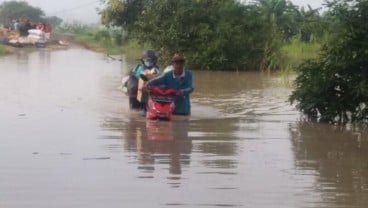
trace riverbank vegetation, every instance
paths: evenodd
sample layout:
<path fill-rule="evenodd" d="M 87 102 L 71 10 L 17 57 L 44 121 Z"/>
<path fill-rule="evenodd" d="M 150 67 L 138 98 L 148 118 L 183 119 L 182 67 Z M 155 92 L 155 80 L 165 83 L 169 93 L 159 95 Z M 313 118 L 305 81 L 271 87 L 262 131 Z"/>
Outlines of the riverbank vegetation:
<path fill-rule="evenodd" d="M 5 46 L 1 45 L 0 46 L 0 55 L 4 55 L 6 51 Z"/>
<path fill-rule="evenodd" d="M 117 55 L 124 54 L 130 57 L 135 58 L 140 57 L 142 51 L 145 46 L 140 44 L 137 40 L 133 39 L 124 39 L 126 36 L 126 32 L 120 27 L 111 27 L 107 28 L 102 26 L 90 25 L 83 24 L 79 23 L 66 23 L 56 28 L 54 36 L 55 39 L 68 39 L 89 49 L 96 51 L 103 52 L 108 54 Z"/>
<path fill-rule="evenodd" d="M 282 70 L 284 69 L 293 72 L 295 68 L 305 61 L 311 59 L 317 58 L 320 54 L 321 45 L 323 45 L 319 42 L 304 42 L 297 39 L 294 39 L 284 44 L 281 48 L 281 53 L 283 56 L 285 61 L 284 62 L 282 66 Z"/>
<path fill-rule="evenodd" d="M 334 18 L 338 29 L 335 32 L 334 39 L 322 49 L 322 53 L 320 57 L 303 63 L 298 69 L 298 75 L 295 82 L 295 89 L 290 98 L 291 101 L 297 103 L 297 107 L 311 119 L 317 119 L 323 121 L 341 123 L 363 121 L 368 122 L 368 17 L 368 1 L 364 0 L 342 0 L 329 4 L 331 14 Z"/>
<path fill-rule="evenodd" d="M 322 44 L 322 39 L 324 32 L 323 16 L 316 10 L 309 8 L 299 8 L 286 0 L 257 0 L 250 3 L 242 3 L 237 0 L 218 1 L 204 0 L 169 0 L 159 1 L 139 0 L 125 1 L 109 0 L 101 12 L 102 23 L 107 27 L 116 26 L 124 28 L 127 32 L 127 39 L 135 39 L 142 43 L 147 44 L 158 50 L 163 58 L 167 59 L 174 53 L 178 51 L 184 54 L 188 59 L 192 68 L 211 70 L 277 70 L 283 68 L 287 58 L 283 50 L 285 45 L 293 45 L 290 40 L 297 39 L 302 42 Z"/>
<path fill-rule="evenodd" d="M 15 51 L 13 47 L 2 45 L 0 43 L 0 56 L 5 55 L 11 54 L 15 52 L 13 51 Z"/>

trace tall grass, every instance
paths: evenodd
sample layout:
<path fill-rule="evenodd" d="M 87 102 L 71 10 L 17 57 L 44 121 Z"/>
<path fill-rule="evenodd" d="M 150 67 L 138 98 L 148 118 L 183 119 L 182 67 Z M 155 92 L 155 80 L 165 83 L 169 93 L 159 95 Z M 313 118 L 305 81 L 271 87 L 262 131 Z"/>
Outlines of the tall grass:
<path fill-rule="evenodd" d="M 4 55 L 6 52 L 6 50 L 4 46 L 2 45 L 0 45 L 0 55 Z"/>
<path fill-rule="evenodd" d="M 140 44 L 137 40 L 133 39 L 127 39 L 125 31 L 119 28 L 109 28 L 83 25 L 83 24 L 74 23 L 61 26 L 56 31 L 56 37 L 61 38 L 70 38 L 80 44 L 92 50 L 103 52 L 113 55 L 118 55 L 122 54 L 126 55 L 128 59 L 136 59 L 141 56 L 142 52 L 145 48 L 149 48 L 149 46 Z"/>
<path fill-rule="evenodd" d="M 288 64 L 295 65 L 293 66 L 298 65 L 304 61 L 308 59 L 311 59 L 316 58 L 319 56 L 319 52 L 321 47 L 321 44 L 316 42 L 309 43 L 298 41 L 300 40 L 292 40 L 292 41 L 284 45 L 281 50 L 282 52 L 286 57 Z"/>
<path fill-rule="evenodd" d="M 282 65 L 278 73 L 281 75 L 281 81 L 286 85 L 292 85 L 292 81 L 295 74 L 295 70 L 302 62 L 307 60 L 316 58 L 319 56 L 322 43 L 317 42 L 313 42 L 309 43 L 303 42 L 298 39 L 293 39 L 293 40 L 285 44 L 281 47 L 282 61 Z"/>
<path fill-rule="evenodd" d="M 318 42 L 313 42 L 309 43 L 303 42 L 297 39 L 293 39 L 293 40 L 283 45 L 281 49 L 281 53 L 283 54 L 283 60 L 284 58 L 283 65 L 280 71 L 283 74 L 289 74 L 293 72 L 294 72 L 295 68 L 301 64 L 305 60 L 317 58 L 319 55 L 321 47 L 322 44 Z"/>
<path fill-rule="evenodd" d="M 1 45 L 0 43 L 0 56 L 6 55 L 14 53 L 15 49 L 15 48 L 4 45 Z"/>
<path fill-rule="evenodd" d="M 124 31 L 118 28 L 109 29 L 102 27 L 84 25 L 84 24 L 73 23 L 73 24 L 64 25 L 56 29 L 55 34 L 56 39 L 65 37 L 70 38 L 79 43 L 92 50 L 103 52 L 114 55 L 122 54 L 126 55 L 128 59 L 136 59 L 140 57 L 144 49 L 150 48 L 150 45 L 143 45 L 134 39 L 127 39 Z M 267 63 L 271 66 L 276 65 L 281 73 L 287 75 L 293 72 L 295 68 L 305 60 L 318 57 L 321 44 L 317 42 L 307 43 L 301 42 L 297 37 L 289 42 L 285 43 L 281 46 L 281 53 L 274 54 L 267 59 Z M 0 52 L 1 54 L 1 47 Z"/>

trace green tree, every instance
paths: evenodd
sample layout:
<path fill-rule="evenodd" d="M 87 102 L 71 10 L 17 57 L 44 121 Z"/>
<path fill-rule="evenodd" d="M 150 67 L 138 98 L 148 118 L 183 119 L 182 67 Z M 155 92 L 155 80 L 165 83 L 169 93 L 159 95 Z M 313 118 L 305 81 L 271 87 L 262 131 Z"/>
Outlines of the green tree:
<path fill-rule="evenodd" d="M 263 46 L 263 53 L 259 68 L 262 70 L 266 69 L 271 70 L 279 69 L 283 62 L 283 56 L 280 49 L 284 41 L 288 41 L 290 38 L 298 33 L 298 27 L 297 23 L 298 11 L 296 6 L 289 1 L 285 0 L 258 0 L 257 4 L 259 7 L 265 30 L 263 33 L 268 34 L 267 38 Z"/>
<path fill-rule="evenodd" d="M 364 0 L 340 0 L 331 2 L 329 6 L 331 10 L 331 14 L 340 21 L 341 31 L 340 38 L 331 43 L 324 48 L 319 59 L 309 61 L 300 66 L 298 71 L 298 75 L 295 81 L 295 89 L 289 99 L 293 102 L 297 102 L 297 107 L 310 118 L 320 119 L 322 121 L 334 122 L 367 121 L 368 117 L 368 40 L 368 1 Z"/>
<path fill-rule="evenodd" d="M 44 15 L 44 12 L 39 8 L 31 6 L 26 2 L 24 1 L 6 1 L 1 4 L 0 5 L 0 19 L 2 20 L 2 24 L 7 25 L 9 25 L 13 19 L 18 19 L 24 17 L 28 18 L 36 22 L 41 20 Z"/>
<path fill-rule="evenodd" d="M 50 23 L 52 25 L 54 26 L 52 27 L 56 27 L 60 25 L 62 25 L 60 24 L 64 21 L 62 19 L 56 16 L 45 16 L 47 17 L 43 17 L 43 20 Z"/>
<path fill-rule="evenodd" d="M 145 42 L 160 50 L 161 54 L 165 56 L 169 56 L 178 51 L 184 53 L 189 60 L 192 67 L 197 68 L 219 70 L 237 69 L 238 70 L 255 70 L 259 68 L 259 64 L 263 54 L 264 45 L 270 34 L 265 33 L 265 26 L 259 14 L 259 8 L 255 5 L 244 5 L 235 0 L 220 1 L 204 0 L 164 0 L 160 1 L 152 1 L 145 7 L 136 24 L 134 34 L 141 42 Z"/>
<path fill-rule="evenodd" d="M 184 53 L 193 68 L 220 70 L 261 70 L 265 69 L 272 70 L 279 69 L 284 62 L 284 57 L 281 51 L 281 47 L 286 41 L 306 30 L 310 36 L 316 32 L 312 31 L 320 14 L 301 12 L 288 0 L 258 0 L 245 4 L 238 0 L 162 0 L 158 1 L 146 0 L 107 0 L 104 8 L 100 13 L 102 23 L 107 26 L 115 26 L 122 27 L 124 31 L 128 30 L 128 35 L 159 50 L 162 56 L 166 59 L 177 51 Z"/>
<path fill-rule="evenodd" d="M 298 24 L 299 12 L 296 6 L 287 0 L 257 0 L 257 4 L 258 4 L 261 10 L 262 15 L 266 24 L 268 24 L 268 29 L 276 35 L 281 35 L 281 40 L 287 40 L 298 33 Z"/>
<path fill-rule="evenodd" d="M 299 28 L 300 32 L 300 40 L 304 42 L 310 42 L 317 38 L 321 38 L 323 36 L 325 29 L 327 26 L 323 19 L 320 15 L 319 13 L 319 9 L 312 9 L 309 5 L 307 11 L 303 6 L 299 12 L 300 16 Z"/>
<path fill-rule="evenodd" d="M 103 9 L 99 12 L 101 17 L 101 23 L 107 26 L 117 26 L 122 27 L 126 30 L 130 30 L 143 10 L 145 4 L 149 3 L 149 0 L 107 0 Z"/>

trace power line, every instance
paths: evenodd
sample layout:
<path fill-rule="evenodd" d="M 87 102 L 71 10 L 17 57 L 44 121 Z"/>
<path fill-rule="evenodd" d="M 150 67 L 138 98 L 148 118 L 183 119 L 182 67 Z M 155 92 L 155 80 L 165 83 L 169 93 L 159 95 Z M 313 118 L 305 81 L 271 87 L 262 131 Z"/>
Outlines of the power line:
<path fill-rule="evenodd" d="M 68 9 L 64 9 L 59 11 L 53 12 L 53 16 L 54 15 L 62 13 L 65 13 L 76 10 L 82 9 L 84 7 L 94 4 L 98 2 L 101 2 L 101 0 L 95 0 L 93 1 L 88 3 L 82 4 L 72 8 Z"/>

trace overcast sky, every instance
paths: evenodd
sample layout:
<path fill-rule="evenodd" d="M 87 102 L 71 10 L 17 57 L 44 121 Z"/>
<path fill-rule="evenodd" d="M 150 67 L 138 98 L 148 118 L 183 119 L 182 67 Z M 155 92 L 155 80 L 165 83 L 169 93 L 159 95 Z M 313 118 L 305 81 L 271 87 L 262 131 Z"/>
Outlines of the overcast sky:
<path fill-rule="evenodd" d="M 36 7 L 40 7 L 48 16 L 56 16 L 60 17 L 65 20 L 71 22 L 75 20 L 76 21 L 87 23 L 99 23 L 99 16 L 97 15 L 96 8 L 101 7 L 100 0 L 24 0 L 31 5 Z M 310 5 L 314 8 L 322 7 L 323 0 L 290 0 L 295 4 L 301 6 L 305 6 Z M 1 3 L 6 0 L 0 0 Z"/>

